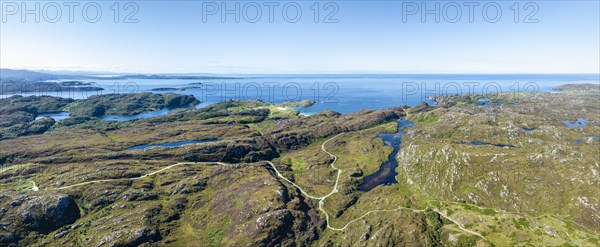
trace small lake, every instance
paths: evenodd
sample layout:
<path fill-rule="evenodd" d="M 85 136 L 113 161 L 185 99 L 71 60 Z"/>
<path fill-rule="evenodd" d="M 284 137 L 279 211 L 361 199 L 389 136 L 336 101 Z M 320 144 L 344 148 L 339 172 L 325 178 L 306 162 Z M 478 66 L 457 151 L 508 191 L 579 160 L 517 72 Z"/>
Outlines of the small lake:
<path fill-rule="evenodd" d="M 401 139 L 405 132 L 402 129 L 405 127 L 410 127 L 414 126 L 414 123 L 405 119 L 401 119 L 398 123 L 397 133 L 378 134 L 375 138 L 382 138 L 385 146 L 389 146 L 393 147 L 393 152 L 389 155 L 388 160 L 383 163 L 378 171 L 364 178 L 364 183 L 359 187 L 359 191 L 367 192 L 380 185 L 388 185 L 392 184 L 397 183 L 396 176 L 399 174 L 394 170 L 398 167 L 398 163 L 396 157 L 399 151 L 401 144 Z"/>
<path fill-rule="evenodd" d="M 134 115 L 125 116 L 109 115 L 101 116 L 100 119 L 104 121 L 127 121 L 141 119 L 155 117 L 165 115 L 169 113 L 171 109 L 165 108 L 162 109 L 148 112 L 146 112 Z"/>
<path fill-rule="evenodd" d="M 590 121 L 583 118 L 576 118 L 578 119 L 574 122 L 571 122 L 567 120 L 561 121 L 570 128 L 585 127 L 589 122 Z"/>
<path fill-rule="evenodd" d="M 482 107 L 489 108 L 492 106 L 491 103 L 490 103 L 488 98 L 481 98 L 477 100 L 482 103 L 478 105 L 478 107 Z"/>
<path fill-rule="evenodd" d="M 584 143 L 583 139 L 600 139 L 600 136 L 587 136 L 581 139 L 578 139 L 575 141 L 579 144 L 583 144 Z"/>
<path fill-rule="evenodd" d="M 208 140 L 192 140 L 177 142 L 167 142 L 159 144 L 147 144 L 135 146 L 129 148 L 126 150 L 141 150 L 152 147 L 178 147 L 186 145 L 202 143 L 215 142 L 219 140 L 217 139 L 210 139 Z"/>
<path fill-rule="evenodd" d="M 62 112 L 58 113 L 53 113 L 39 114 L 35 119 L 35 121 L 48 117 L 54 119 L 55 121 L 59 121 L 70 117 L 69 113 L 67 112 Z"/>
<path fill-rule="evenodd" d="M 110 115 L 101 116 L 99 120 L 106 121 L 127 121 L 141 119 L 154 117 L 161 116 L 168 114 L 172 109 L 164 108 L 163 109 L 147 112 L 145 112 L 138 114 L 126 116 Z M 65 119 L 70 118 L 69 112 L 61 112 L 59 113 L 55 113 L 39 114 L 35 119 L 35 121 L 48 117 L 53 118 L 56 122 Z"/>
<path fill-rule="evenodd" d="M 505 144 L 495 144 L 486 142 L 478 141 L 466 142 L 462 141 L 461 144 L 467 144 L 479 146 L 482 145 L 490 145 L 498 147 L 503 147 L 501 148 L 508 147 L 514 147 L 516 146 Z"/>
<path fill-rule="evenodd" d="M 500 106 L 501 109 L 503 105 L 504 107 L 504 102 L 499 101 L 495 101 L 493 102 L 489 100 L 491 99 L 485 98 L 479 98 L 477 101 L 481 103 L 477 105 L 478 107 L 491 108 L 494 104 Z M 515 105 L 513 104 L 512 104 L 510 105 Z"/>

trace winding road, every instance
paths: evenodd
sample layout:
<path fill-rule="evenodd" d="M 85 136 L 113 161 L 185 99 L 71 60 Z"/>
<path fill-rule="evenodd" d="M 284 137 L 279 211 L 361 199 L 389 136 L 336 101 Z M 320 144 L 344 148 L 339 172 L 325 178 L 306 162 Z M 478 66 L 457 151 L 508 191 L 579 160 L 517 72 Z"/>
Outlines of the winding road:
<path fill-rule="evenodd" d="M 152 172 L 146 174 L 138 177 L 128 178 L 102 179 L 104 180 L 95 180 L 84 182 L 79 183 L 67 186 L 60 187 L 56 188 L 56 190 L 65 189 L 76 187 L 89 184 L 104 182 L 108 182 L 118 180 L 128 179 L 129 180 L 137 180 L 157 174 L 178 166 L 188 164 L 217 164 L 227 166 L 231 166 L 232 164 L 225 163 L 221 162 L 181 162 L 176 164 L 168 166 L 159 170 Z M 35 188 L 37 189 L 37 185 Z"/>
<path fill-rule="evenodd" d="M 342 171 L 342 170 L 334 166 L 338 158 L 338 157 L 326 150 L 325 145 L 330 141 L 344 134 L 343 132 L 323 142 L 321 146 L 322 151 L 330 155 L 333 159 L 331 167 L 338 171 L 335 183 L 330 193 L 324 196 L 314 196 L 309 194 L 298 185 L 282 175 L 273 163 L 269 161 L 265 161 L 275 172 L 278 177 L 290 184 L 301 192 L 306 197 L 314 200 L 318 200 L 319 210 L 325 214 L 327 228 L 336 231 L 345 231 L 351 224 L 372 214 L 388 212 L 395 212 L 405 210 L 420 213 L 424 212 L 429 206 L 424 209 L 417 209 L 402 207 L 400 206 L 394 209 L 384 209 L 372 210 L 367 212 L 361 216 L 350 221 L 340 228 L 333 227 L 330 222 L 330 216 L 323 207 L 325 199 L 338 192 L 339 181 Z M 61 187 L 55 188 L 57 190 L 67 189 L 94 183 L 107 182 L 126 179 L 131 180 L 137 180 L 160 173 L 181 165 L 192 164 L 217 164 L 227 166 L 235 165 L 221 162 L 182 162 L 168 166 L 156 171 L 151 172 L 138 177 L 130 178 L 124 178 L 106 179 L 89 181 Z M 460 224 L 436 208 L 432 209 L 443 217 L 457 225 L 460 229 L 466 233 L 480 237 L 487 240 L 484 236 L 474 231 L 465 228 Z M 39 189 L 34 182 L 31 190 L 38 191 Z"/>
<path fill-rule="evenodd" d="M 334 166 L 337 160 L 337 156 L 334 155 L 325 149 L 325 145 L 330 141 L 338 137 L 344 133 L 341 133 L 327 140 L 321 145 L 321 149 L 335 159 L 331 162 L 331 167 L 337 170 L 337 176 L 336 181 L 332 190 L 329 194 L 321 197 L 313 196 L 309 194 L 299 186 L 282 175 L 271 161 L 266 161 L 274 170 L 279 177 L 298 189 L 301 193 L 307 197 L 312 199 L 319 200 L 319 210 L 323 212 L 326 216 L 326 220 L 327 228 L 336 231 L 342 231 L 346 230 L 349 225 L 357 221 L 366 217 L 371 214 L 377 213 L 388 212 L 395 212 L 399 211 L 404 210 L 420 213 L 424 212 L 429 206 L 424 209 L 416 209 L 399 206 L 398 208 L 394 209 L 386 209 L 372 210 L 367 212 L 361 216 L 350 221 L 340 228 L 333 227 L 330 223 L 329 215 L 323 207 L 324 200 L 330 196 L 338 192 L 338 188 L 339 180 L 342 170 Z M 478 236 L 483 239 L 487 240 L 484 236 L 474 231 L 465 228 L 459 223 L 445 214 L 441 212 L 436 208 L 432 209 L 443 217 L 457 225 L 461 230 L 469 234 Z"/>

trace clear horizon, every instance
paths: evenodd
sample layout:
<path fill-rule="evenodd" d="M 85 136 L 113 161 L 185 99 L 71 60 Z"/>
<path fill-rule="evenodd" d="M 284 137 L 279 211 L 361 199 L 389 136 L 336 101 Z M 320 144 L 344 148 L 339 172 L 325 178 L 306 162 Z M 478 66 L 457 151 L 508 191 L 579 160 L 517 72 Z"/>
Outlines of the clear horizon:
<path fill-rule="evenodd" d="M 246 75 L 251 76 L 292 76 L 296 75 L 301 76 L 314 76 L 323 75 L 327 76 L 344 75 L 387 76 L 385 75 L 394 76 L 427 75 L 484 75 L 534 75 L 554 75 L 558 76 L 563 75 L 573 75 L 600 76 L 600 73 L 508 73 L 444 73 L 427 72 L 417 73 L 407 73 L 385 72 L 346 72 L 314 73 L 310 72 L 300 73 L 225 73 L 191 72 L 182 72 L 178 73 L 165 71 L 166 72 L 125 72 L 103 71 L 72 70 L 50 69 L 10 68 L 0 67 L 0 69 L 21 70 L 43 73 L 47 73 L 61 75 L 75 75 L 77 74 L 89 76 L 97 76 L 108 75 L 112 76 L 127 75 L 171 75 L 175 76 L 180 75 L 196 75 L 200 76 L 204 75 L 227 76 L 242 76 Z"/>

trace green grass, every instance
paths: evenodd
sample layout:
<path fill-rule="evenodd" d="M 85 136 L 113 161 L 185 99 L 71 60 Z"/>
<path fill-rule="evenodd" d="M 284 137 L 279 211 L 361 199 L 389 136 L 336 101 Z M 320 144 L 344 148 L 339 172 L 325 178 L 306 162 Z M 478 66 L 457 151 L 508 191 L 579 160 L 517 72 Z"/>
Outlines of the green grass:
<path fill-rule="evenodd" d="M 270 111 L 269 118 L 274 119 L 280 119 L 291 118 L 296 117 L 299 113 L 299 111 L 291 108 L 282 107 L 274 105 L 267 106 Z"/>
<path fill-rule="evenodd" d="M 476 245 L 477 241 L 479 238 L 478 236 L 468 235 L 460 235 L 457 240 L 456 244 L 453 246 L 460 247 L 471 247 Z"/>
<path fill-rule="evenodd" d="M 439 118 L 439 116 L 434 112 L 429 112 L 427 113 L 422 113 L 418 115 L 414 118 L 414 122 L 423 123 L 431 123 L 436 122 Z"/>
<path fill-rule="evenodd" d="M 303 173 L 308 165 L 304 158 L 302 157 L 298 157 L 291 159 L 291 167 L 294 173 L 294 174 L 298 174 Z"/>
<path fill-rule="evenodd" d="M 384 131 L 386 133 L 393 133 L 397 132 L 398 125 L 397 122 L 393 122 L 391 123 L 390 123 L 383 125 Z"/>
<path fill-rule="evenodd" d="M 576 223 L 571 220 L 567 220 L 563 223 L 565 223 L 565 227 L 568 232 L 570 233 L 574 233 L 576 228 Z"/>
<path fill-rule="evenodd" d="M 219 247 L 223 238 L 223 230 L 219 228 L 213 228 L 208 231 L 208 234 L 209 246 L 214 247 Z"/>
<path fill-rule="evenodd" d="M 490 208 L 479 208 L 475 206 L 469 205 L 470 204 L 459 203 L 463 208 L 470 211 L 477 212 L 477 213 L 489 216 L 494 216 L 498 213 L 496 211 Z"/>
<path fill-rule="evenodd" d="M 463 189 L 463 194 L 467 195 L 468 194 L 476 190 L 478 188 L 474 186 L 469 186 L 471 185 L 467 186 Z"/>
<path fill-rule="evenodd" d="M 513 223 L 517 229 L 521 230 L 526 229 L 528 229 L 530 226 L 530 222 L 525 218 L 521 218 L 517 219 L 513 219 Z"/>

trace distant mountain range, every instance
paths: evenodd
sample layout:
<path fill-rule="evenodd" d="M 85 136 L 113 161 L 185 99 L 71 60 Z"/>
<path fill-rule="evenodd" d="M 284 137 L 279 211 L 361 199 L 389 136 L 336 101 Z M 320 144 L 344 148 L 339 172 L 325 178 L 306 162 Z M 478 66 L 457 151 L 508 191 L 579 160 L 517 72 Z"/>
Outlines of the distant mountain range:
<path fill-rule="evenodd" d="M 199 76 L 191 75 L 171 75 L 173 74 L 153 75 L 135 74 L 107 76 L 99 76 L 96 74 L 79 73 L 62 71 L 69 74 L 61 74 L 57 72 L 52 72 L 48 73 L 44 72 L 26 70 L 0 69 L 0 95 L 9 94 L 18 94 L 36 92 L 74 91 L 100 91 L 105 89 L 99 87 L 93 86 L 89 83 L 78 80 L 112 80 L 135 79 L 153 79 L 157 80 L 168 79 L 193 80 L 216 79 L 237 79 L 232 77 Z M 70 80 L 62 83 L 50 82 L 50 80 Z"/>
<path fill-rule="evenodd" d="M 0 69 L 0 82 L 38 82 L 50 80 L 69 79 L 83 79 L 106 80 L 136 79 L 177 79 L 190 80 L 213 79 L 237 79 L 232 77 L 207 76 L 185 75 L 168 74 L 156 75 L 136 74 L 118 75 L 106 77 L 107 76 L 98 76 L 91 74 L 94 72 L 78 73 L 63 71 L 64 74 L 58 74 L 54 72 L 41 72 L 28 70 Z"/>
<path fill-rule="evenodd" d="M 7 81 L 38 81 L 53 80 L 68 77 L 68 76 L 55 75 L 25 70 L 0 69 L 0 81 L 4 82 Z"/>

